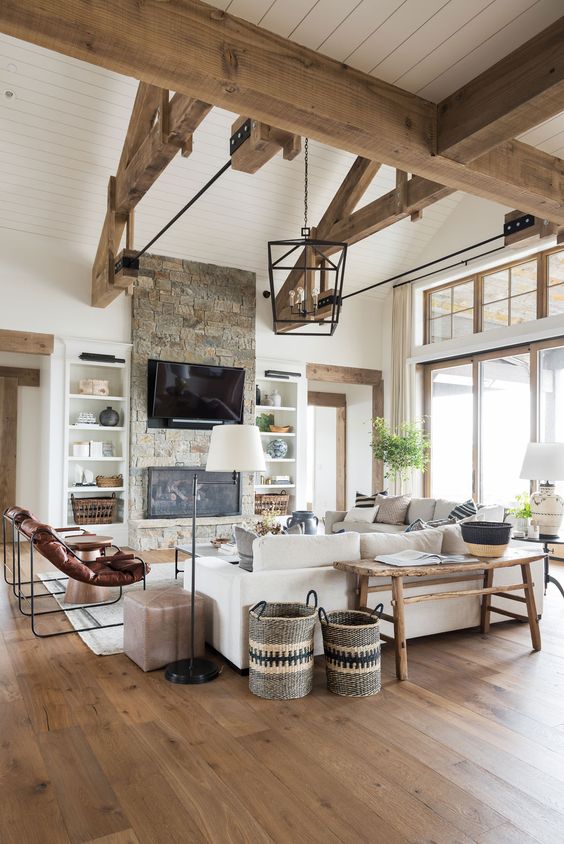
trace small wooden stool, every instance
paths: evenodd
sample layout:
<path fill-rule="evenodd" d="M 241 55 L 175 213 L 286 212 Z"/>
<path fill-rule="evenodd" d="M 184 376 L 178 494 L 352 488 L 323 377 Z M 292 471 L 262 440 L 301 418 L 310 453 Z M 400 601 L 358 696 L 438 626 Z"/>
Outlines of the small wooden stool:
<path fill-rule="evenodd" d="M 124 597 L 124 653 L 144 671 L 151 671 L 190 656 L 191 593 L 178 586 L 165 586 L 130 592 Z M 196 614 L 195 633 L 195 656 L 203 657 L 205 650 L 204 615 L 204 598 L 197 595 L 195 599 Z"/>

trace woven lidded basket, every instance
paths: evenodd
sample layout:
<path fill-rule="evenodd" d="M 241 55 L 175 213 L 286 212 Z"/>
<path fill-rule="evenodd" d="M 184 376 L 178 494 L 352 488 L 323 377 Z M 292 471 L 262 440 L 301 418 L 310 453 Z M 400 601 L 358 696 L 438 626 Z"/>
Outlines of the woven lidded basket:
<path fill-rule="evenodd" d="M 498 557 L 504 554 L 509 545 L 512 525 L 506 522 L 465 522 L 461 523 L 461 535 L 471 554 L 480 557 Z"/>
<path fill-rule="evenodd" d="M 379 604 L 371 613 L 351 610 L 327 612 L 322 608 L 318 609 L 323 637 L 326 667 L 327 685 L 329 691 L 342 696 L 364 697 L 375 694 L 381 689 L 381 678 L 379 617 L 383 610 L 383 604 Z"/>
<path fill-rule="evenodd" d="M 317 593 L 313 590 L 309 590 L 305 603 L 268 603 L 263 600 L 249 610 L 249 690 L 261 698 L 283 700 L 303 697 L 311 691 L 313 680 L 314 654 L 314 631 L 317 615 Z M 309 607 L 309 600 L 313 595 L 314 605 Z"/>

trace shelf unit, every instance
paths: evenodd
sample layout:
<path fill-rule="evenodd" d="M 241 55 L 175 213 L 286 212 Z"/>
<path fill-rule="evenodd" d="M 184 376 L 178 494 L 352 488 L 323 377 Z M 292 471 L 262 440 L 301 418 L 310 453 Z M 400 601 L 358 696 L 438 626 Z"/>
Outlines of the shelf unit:
<path fill-rule="evenodd" d="M 110 524 L 80 525 L 97 533 L 110 534 L 118 545 L 127 544 L 128 538 L 129 415 L 130 372 L 130 358 L 131 348 L 129 344 L 77 339 L 65 340 L 65 403 L 64 416 L 63 517 L 69 525 L 75 524 L 72 511 L 71 495 L 82 498 L 104 497 L 115 495 L 118 501 L 116 521 Z M 115 455 L 100 457 L 77 457 L 73 455 L 73 443 L 90 441 L 111 442 Z M 119 423 L 115 427 L 98 424 L 81 424 L 76 421 L 81 411 L 90 411 L 98 417 L 101 411 L 109 406 L 113 407 L 120 415 Z M 122 475 L 124 485 L 108 487 L 88 486 L 76 486 L 77 482 L 86 475 L 88 481 L 90 473 L 95 481 L 97 475 Z M 109 380 L 109 395 L 84 394 L 80 392 L 79 383 L 81 379 Z M 79 356 L 83 352 L 110 354 L 125 359 L 125 363 L 115 363 L 81 360 Z"/>
<path fill-rule="evenodd" d="M 288 512 L 305 507 L 305 456 L 304 439 L 306 430 L 307 387 L 304 366 L 279 360 L 259 359 L 257 363 L 257 384 L 261 392 L 261 403 L 256 406 L 256 416 L 265 413 L 274 415 L 274 426 L 291 426 L 292 430 L 285 433 L 262 431 L 260 436 L 265 453 L 266 472 L 265 477 L 271 478 L 277 475 L 286 474 L 290 476 L 290 483 L 263 483 L 260 472 L 255 474 L 255 493 L 262 493 L 288 491 L 290 495 Z M 285 457 L 277 458 L 270 457 L 266 451 L 268 444 L 278 438 L 287 444 L 288 450 Z M 300 371 L 301 377 L 292 376 L 288 379 L 266 376 L 265 372 L 270 369 Z M 279 391 L 282 403 L 278 406 L 263 403 L 265 396 L 271 395 L 274 390 Z"/>

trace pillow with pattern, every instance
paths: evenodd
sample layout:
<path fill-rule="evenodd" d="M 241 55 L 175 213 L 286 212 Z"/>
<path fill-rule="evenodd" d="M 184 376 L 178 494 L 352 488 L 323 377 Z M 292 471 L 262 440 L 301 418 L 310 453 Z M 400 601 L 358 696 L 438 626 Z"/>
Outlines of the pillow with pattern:
<path fill-rule="evenodd" d="M 384 496 L 384 497 L 388 495 L 388 491 L 386 490 L 380 492 L 369 495 L 364 494 L 357 491 L 355 497 L 355 508 L 372 508 L 376 506 L 378 502 L 377 499 Z"/>
<path fill-rule="evenodd" d="M 411 499 L 411 495 L 402 495 L 398 496 L 386 496 L 381 499 L 376 517 L 376 522 L 394 525 L 405 524 L 406 515 Z"/>
<path fill-rule="evenodd" d="M 454 507 L 449 514 L 448 518 L 457 521 L 467 518 L 476 514 L 478 510 L 477 506 L 473 499 L 470 499 Z"/>

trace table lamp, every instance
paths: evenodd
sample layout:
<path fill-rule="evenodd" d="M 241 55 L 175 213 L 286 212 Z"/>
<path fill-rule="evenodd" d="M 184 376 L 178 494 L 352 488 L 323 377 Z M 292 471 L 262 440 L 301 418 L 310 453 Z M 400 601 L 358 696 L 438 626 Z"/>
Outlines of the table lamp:
<path fill-rule="evenodd" d="M 564 480 L 564 443 L 558 442 L 545 442 L 541 443 L 528 443 L 520 475 L 522 479 L 543 481 L 539 486 L 539 490 L 530 496 L 532 523 L 539 526 L 540 539 L 558 538 L 564 510 L 564 500 L 556 494 L 554 484 L 550 481 Z"/>
<path fill-rule="evenodd" d="M 171 682 L 181 684 L 193 684 L 204 683 L 214 679 L 219 673 L 219 667 L 214 661 L 204 658 L 196 658 L 194 654 L 195 628 L 195 596 L 196 524 L 198 491 L 200 486 L 230 483 L 236 483 L 237 473 L 262 471 L 266 470 L 264 454 L 258 427 L 254 425 L 221 425 L 213 427 L 205 472 L 233 472 L 232 482 L 218 481 L 199 481 L 197 472 L 193 476 L 193 487 L 192 540 L 191 563 L 191 609 L 190 632 L 190 657 L 170 664 L 166 667 L 165 678 Z"/>

